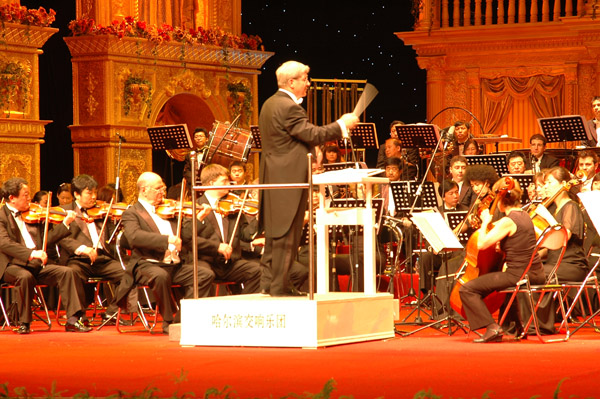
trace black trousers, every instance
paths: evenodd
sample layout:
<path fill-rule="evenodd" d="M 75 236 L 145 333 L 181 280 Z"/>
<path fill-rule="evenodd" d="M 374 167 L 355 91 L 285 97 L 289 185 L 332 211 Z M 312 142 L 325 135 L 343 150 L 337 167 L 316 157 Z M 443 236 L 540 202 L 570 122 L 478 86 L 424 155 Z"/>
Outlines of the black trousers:
<path fill-rule="evenodd" d="M 3 281 L 15 286 L 18 315 L 18 321 L 21 323 L 30 323 L 32 319 L 32 311 L 31 307 L 33 300 L 35 286 L 39 285 L 58 286 L 59 292 L 62 297 L 63 301 L 68 317 L 74 316 L 84 309 L 79 299 L 84 295 L 84 288 L 81 279 L 77 277 L 73 269 L 64 266 L 49 264 L 42 268 L 36 276 L 29 270 L 21 266 L 8 264 L 3 277 Z"/>
<path fill-rule="evenodd" d="M 68 261 L 67 266 L 73 269 L 78 277 L 85 284 L 90 277 L 97 277 L 106 279 L 116 286 L 120 281 L 124 273 L 124 269 L 119 262 L 106 256 L 100 256 L 92 265 L 88 259 L 88 261 L 76 259 L 72 259 Z M 109 300 L 107 308 L 107 313 L 112 314 L 117 312 L 116 296 L 113 295 Z M 85 310 L 90 302 L 86 295 L 79 299 Z"/>
<path fill-rule="evenodd" d="M 142 285 L 148 285 L 152 290 L 160 313 L 164 321 L 169 322 L 173 322 L 176 311 L 176 307 L 172 300 L 172 294 L 171 287 L 173 284 L 180 285 L 184 288 L 184 298 L 193 298 L 193 264 L 172 264 L 158 263 L 142 260 L 137 265 L 134 271 L 135 280 Z M 211 285 L 214 279 L 215 275 L 209 267 L 201 266 L 199 262 L 198 273 L 198 287 L 199 297 L 207 297 L 210 292 Z"/>

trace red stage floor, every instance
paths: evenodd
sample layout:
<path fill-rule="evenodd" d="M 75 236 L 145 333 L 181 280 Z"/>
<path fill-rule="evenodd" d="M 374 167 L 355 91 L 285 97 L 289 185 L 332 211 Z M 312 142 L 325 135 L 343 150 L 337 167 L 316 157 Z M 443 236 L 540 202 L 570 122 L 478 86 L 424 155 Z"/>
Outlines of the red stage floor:
<path fill-rule="evenodd" d="M 290 393 L 319 392 L 329 379 L 335 379 L 338 388 L 331 397 L 350 396 L 357 398 L 397 398 L 412 397 L 422 389 L 444 398 L 482 398 L 487 391 L 490 398 L 529 398 L 535 395 L 545 398 L 552 398 L 560 380 L 564 380 L 559 397 L 600 397 L 599 359 L 600 353 L 600 335 L 587 328 L 581 330 L 565 343 L 541 344 L 534 338 L 525 341 L 488 344 L 472 344 L 473 334 L 468 335 L 460 331 L 450 336 L 431 327 L 409 337 L 396 336 L 392 339 L 322 348 L 317 350 L 278 348 L 214 347 L 182 347 L 165 336 L 143 333 L 119 334 L 113 326 L 86 334 L 66 333 L 56 325 L 51 332 L 35 332 L 24 337 L 8 332 L 0 333 L 1 346 L 0 383 L 7 382 L 10 394 L 17 387 L 25 387 L 30 395 L 46 395 L 54 383 L 63 398 L 86 391 L 90 396 L 101 397 L 121 392 L 141 394 L 144 389 L 156 387 L 155 397 L 165 397 L 190 392 L 202 397 L 207 389 L 231 386 L 234 393 L 229 397 L 281 397 Z M 175 382 L 182 372 L 186 375 L 185 381 Z M 416 327 L 402 326 L 407 331 Z M 411 308 L 404 307 L 403 315 Z"/>

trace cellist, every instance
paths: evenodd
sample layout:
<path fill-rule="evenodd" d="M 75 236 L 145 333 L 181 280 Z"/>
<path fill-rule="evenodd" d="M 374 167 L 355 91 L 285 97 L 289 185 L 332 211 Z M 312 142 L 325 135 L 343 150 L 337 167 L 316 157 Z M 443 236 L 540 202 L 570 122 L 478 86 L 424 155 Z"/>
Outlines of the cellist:
<path fill-rule="evenodd" d="M 482 211 L 481 218 L 482 223 L 478 232 L 477 247 L 481 251 L 499 243 L 501 249 L 506 255 L 506 264 L 502 271 L 487 273 L 465 283 L 459 290 L 462 305 L 471 329 L 477 330 L 486 326 L 486 330 L 481 338 L 477 338 L 473 342 L 480 343 L 502 341 L 503 331 L 499 324 L 494 320 L 491 313 L 482 299 L 496 291 L 515 285 L 522 275 L 529 262 L 536 243 L 536 238 L 533 224 L 528 214 L 521 209 L 520 204 L 522 193 L 517 181 L 514 181 L 514 187 L 504 192 L 498 200 L 498 208 L 506 214 L 489 229 L 492 217 L 487 209 Z M 529 272 L 529 277 L 532 284 L 542 284 L 546 280 L 541 262 L 537 254 Z M 494 184 L 492 191 L 501 193 L 506 180 L 502 179 Z M 513 320 L 520 325 L 516 312 L 516 307 L 511 307 L 511 311 L 508 316 L 508 320 Z"/>

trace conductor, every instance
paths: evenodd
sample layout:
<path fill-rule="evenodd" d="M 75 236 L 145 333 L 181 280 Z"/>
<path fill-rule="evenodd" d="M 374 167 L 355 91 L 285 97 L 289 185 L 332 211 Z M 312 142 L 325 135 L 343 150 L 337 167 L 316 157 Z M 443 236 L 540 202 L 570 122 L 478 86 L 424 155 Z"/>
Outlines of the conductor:
<path fill-rule="evenodd" d="M 276 71 L 277 82 L 279 90 L 264 102 L 259 117 L 259 125 L 262 141 L 262 152 L 259 180 L 261 184 L 306 183 L 308 171 L 306 154 L 314 151 L 314 147 L 327 141 L 339 139 L 358 123 L 358 117 L 351 113 L 342 115 L 337 121 L 320 127 L 310 123 L 305 110 L 300 105 L 310 85 L 308 66 L 295 61 L 286 61 Z M 273 296 L 283 296 L 304 295 L 289 280 L 289 269 L 296 259 L 301 237 L 304 216 L 307 208 L 308 191 L 301 189 L 276 189 L 260 191 L 260 225 L 265 231 L 265 248 L 262 260 L 261 292 Z"/>

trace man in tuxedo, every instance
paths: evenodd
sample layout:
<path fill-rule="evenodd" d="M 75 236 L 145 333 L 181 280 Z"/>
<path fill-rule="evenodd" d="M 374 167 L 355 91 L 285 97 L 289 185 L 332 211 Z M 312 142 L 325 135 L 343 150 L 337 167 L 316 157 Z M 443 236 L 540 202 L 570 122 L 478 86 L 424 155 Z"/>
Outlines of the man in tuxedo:
<path fill-rule="evenodd" d="M 598 139 L 600 132 L 600 96 L 595 96 L 592 100 L 591 104 L 594 115 L 592 119 L 587 121 L 588 124 L 593 136 L 591 140 L 587 140 L 582 143 L 589 147 L 596 147 L 600 141 Z"/>
<path fill-rule="evenodd" d="M 85 313 L 80 300 L 84 295 L 83 284 L 72 269 L 64 266 L 48 263 L 48 256 L 43 247 L 43 224 L 26 224 L 21 214 L 28 211 L 31 198 L 27 181 L 21 178 L 16 177 L 8 180 L 2 185 L 2 191 L 6 201 L 5 206 L 0 209 L 0 281 L 14 285 L 17 305 L 19 328 L 15 331 L 20 334 L 29 334 L 32 317 L 32 312 L 31 308 L 35 285 L 41 285 L 58 286 L 68 317 L 65 329 L 69 332 L 89 332 L 91 329 L 83 324 L 81 318 Z M 55 225 L 48 233 L 47 246 L 52 246 L 61 239 L 69 235 L 69 226 L 76 218 L 75 212 L 68 211 L 62 223 Z"/>
<path fill-rule="evenodd" d="M 60 241 L 61 259 L 65 259 L 67 266 L 73 269 L 81 280 L 85 282 L 91 277 L 100 277 L 109 281 L 116 287 L 124 274 L 124 270 L 119 261 L 112 257 L 107 247 L 106 241 L 114 227 L 113 223 L 108 219 L 103 230 L 104 218 L 95 221 L 87 214 L 87 210 L 96 206 L 96 200 L 98 184 L 94 178 L 85 174 L 74 177 L 71 183 L 74 199 L 72 203 L 61 206 L 66 210 L 74 211 L 78 217 L 70 226 L 71 234 Z M 109 298 L 106 312 L 102 317 L 106 320 L 115 315 L 118 310 L 114 296 Z M 87 299 L 83 302 L 86 309 L 89 302 Z"/>
<path fill-rule="evenodd" d="M 450 168 L 449 168 L 451 180 L 457 184 L 459 193 L 458 203 L 463 205 L 467 207 L 471 204 L 472 198 L 474 194 L 470 184 L 466 184 L 464 179 L 465 173 L 467 166 L 467 161 L 465 157 L 460 155 L 456 155 L 451 158 L 450 163 Z"/>
<path fill-rule="evenodd" d="M 221 190 L 208 190 L 198 199 L 199 204 L 204 204 L 213 209 L 199 225 L 198 240 L 198 253 L 199 263 L 203 263 L 205 267 L 212 268 L 217 280 L 226 281 L 232 281 L 242 285 L 242 293 L 246 294 L 259 292 L 261 273 L 259 261 L 243 258 L 240 240 L 251 242 L 256 234 L 257 230 L 257 219 L 250 221 L 247 216 L 238 212 L 224 214 L 214 211 L 218 206 L 220 200 L 227 196 L 229 190 L 223 189 Z M 223 186 L 229 184 L 229 171 L 224 167 L 218 164 L 209 164 L 201 171 L 201 181 L 203 186 Z"/>
<path fill-rule="evenodd" d="M 547 140 L 544 135 L 540 134 L 535 134 L 530 137 L 531 165 L 527 168 L 532 170 L 533 174 L 545 169 L 551 168 L 555 166 L 559 166 L 559 160 L 552 156 L 544 153 L 546 148 Z"/>
<path fill-rule="evenodd" d="M 307 183 L 309 170 L 307 160 L 307 153 L 314 153 L 314 147 L 325 142 L 341 138 L 343 133 L 355 126 L 359 118 L 352 114 L 344 114 L 335 122 L 319 127 L 309 122 L 306 112 L 300 105 L 311 83 L 308 77 L 309 67 L 295 61 L 288 61 L 281 65 L 276 72 L 279 90 L 264 102 L 258 118 L 262 141 L 262 151 L 259 180 L 261 184 Z M 300 241 L 304 216 L 307 206 L 308 192 L 302 189 L 277 189 L 260 191 L 260 224 L 264 229 L 266 238 L 264 255 L 262 259 L 263 269 L 261 288 L 264 292 L 273 295 L 299 295 L 297 288 L 292 285 L 289 278 L 289 270 L 296 258 Z"/>
<path fill-rule="evenodd" d="M 200 155 L 202 150 L 208 145 L 209 134 L 206 129 L 201 127 L 197 127 L 194 132 L 193 139 L 194 143 L 194 147 L 193 151 L 196 151 Z M 192 172 L 191 167 L 191 159 L 189 153 L 185 155 L 184 164 L 183 175 L 187 182 L 188 186 L 192 186 L 191 181 Z M 197 158 L 196 166 L 199 170 L 201 163 L 200 162 L 200 158 Z M 199 171 L 198 169 L 196 172 L 196 178 L 199 182 Z"/>
<path fill-rule="evenodd" d="M 125 238 L 133 251 L 117 293 L 117 302 L 122 305 L 135 282 L 144 285 L 149 285 L 153 292 L 160 313 L 163 319 L 163 333 L 168 334 L 169 325 L 175 321 L 175 308 L 171 298 L 172 294 L 171 289 L 172 284 L 179 284 L 185 289 L 184 298 L 193 298 L 193 265 L 189 263 L 182 263 L 181 259 L 185 259 L 185 254 L 180 254 L 182 247 L 182 240 L 177 233 L 177 220 L 173 218 L 166 220 L 157 215 L 156 207 L 162 203 L 166 188 L 160 176 L 151 172 L 143 172 L 137 180 L 138 200 L 121 215 Z M 198 290 L 200 298 L 208 296 L 215 275 L 209 268 L 198 267 Z M 183 241 L 191 241 L 191 223 L 186 223 L 182 231 Z M 206 206 L 201 208 L 197 218 L 201 221 L 211 210 Z"/>

